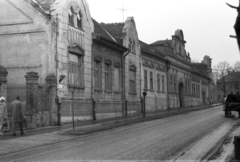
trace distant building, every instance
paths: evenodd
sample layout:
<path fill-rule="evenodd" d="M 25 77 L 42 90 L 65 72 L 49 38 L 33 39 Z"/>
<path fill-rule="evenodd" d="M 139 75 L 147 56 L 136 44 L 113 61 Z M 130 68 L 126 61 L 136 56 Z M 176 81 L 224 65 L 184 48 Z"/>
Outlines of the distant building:
<path fill-rule="evenodd" d="M 209 56 L 205 56 L 202 63 L 195 64 L 191 62 L 190 54 L 186 52 L 185 45 L 186 41 L 184 40 L 184 36 L 182 30 L 178 29 L 172 37 L 172 40 L 163 40 L 157 41 L 151 44 L 152 46 L 156 48 L 165 55 L 165 59 L 169 62 L 167 66 L 168 70 L 167 69 L 168 83 L 168 107 L 172 108 L 190 106 L 194 106 L 198 105 L 207 104 L 211 100 L 210 89 L 211 77 L 210 79 L 211 67 L 211 60 Z"/>
<path fill-rule="evenodd" d="M 214 95 L 213 100 L 215 102 L 222 102 L 222 99 L 232 92 L 233 92 L 235 95 L 237 91 L 238 92 L 240 93 L 240 72 L 229 71 L 227 75 L 222 78 L 218 80 L 217 81 L 215 86 L 214 84 L 213 97 Z M 225 87 L 226 94 L 224 94 L 224 89 Z"/>

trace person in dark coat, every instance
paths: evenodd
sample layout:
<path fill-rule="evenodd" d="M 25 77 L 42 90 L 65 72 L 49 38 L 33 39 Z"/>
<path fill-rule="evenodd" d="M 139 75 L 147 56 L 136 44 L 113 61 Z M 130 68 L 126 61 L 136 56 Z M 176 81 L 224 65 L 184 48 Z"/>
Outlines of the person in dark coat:
<path fill-rule="evenodd" d="M 227 100 L 225 101 L 236 101 L 236 97 L 233 93 L 232 91 L 227 97 Z"/>
<path fill-rule="evenodd" d="M 23 124 L 22 126 L 23 120 L 23 114 L 22 103 L 20 101 L 20 96 L 17 96 L 15 100 L 11 103 L 12 113 L 12 128 L 13 136 L 16 136 L 16 131 L 15 127 L 16 123 L 18 123 L 20 128 L 21 134 L 21 135 L 25 135 L 23 131 Z"/>
<path fill-rule="evenodd" d="M 236 102 L 240 102 L 240 97 L 239 92 L 236 92 Z"/>

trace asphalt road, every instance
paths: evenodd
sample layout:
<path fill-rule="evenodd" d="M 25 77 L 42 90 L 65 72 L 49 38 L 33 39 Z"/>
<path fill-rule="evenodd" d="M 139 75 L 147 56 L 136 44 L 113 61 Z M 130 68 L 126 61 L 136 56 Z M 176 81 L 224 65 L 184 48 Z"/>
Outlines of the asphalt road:
<path fill-rule="evenodd" d="M 49 161 L 72 160 L 169 160 L 181 154 L 195 144 L 199 140 L 225 123 L 233 123 L 239 120 L 237 114 L 232 117 L 225 118 L 221 106 L 217 107 L 175 116 L 165 118 L 148 122 L 140 123 L 93 135 L 76 139 L 71 141 L 67 141 L 55 144 L 49 145 L 4 157 L 0 161 Z"/>

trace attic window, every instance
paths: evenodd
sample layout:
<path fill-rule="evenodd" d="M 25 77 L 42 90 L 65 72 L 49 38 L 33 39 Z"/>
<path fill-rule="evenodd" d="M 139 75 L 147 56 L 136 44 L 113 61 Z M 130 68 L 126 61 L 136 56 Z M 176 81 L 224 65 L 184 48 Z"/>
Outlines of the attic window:
<path fill-rule="evenodd" d="M 74 26 L 74 13 L 72 7 L 71 7 L 68 12 L 68 16 L 69 22 L 70 25 Z"/>

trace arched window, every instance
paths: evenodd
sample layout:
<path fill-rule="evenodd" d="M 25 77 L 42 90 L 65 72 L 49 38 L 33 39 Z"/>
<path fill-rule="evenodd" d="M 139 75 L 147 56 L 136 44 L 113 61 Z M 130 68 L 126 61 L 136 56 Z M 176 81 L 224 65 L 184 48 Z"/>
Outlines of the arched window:
<path fill-rule="evenodd" d="M 81 29 L 82 27 L 82 16 L 80 10 L 77 15 L 77 27 Z"/>
<path fill-rule="evenodd" d="M 69 24 L 73 26 L 74 26 L 74 13 L 72 8 L 71 6 L 68 12 L 68 16 Z"/>

